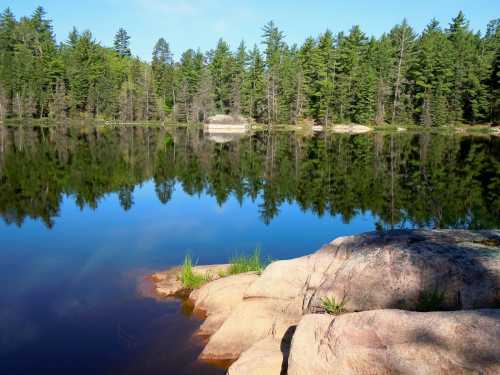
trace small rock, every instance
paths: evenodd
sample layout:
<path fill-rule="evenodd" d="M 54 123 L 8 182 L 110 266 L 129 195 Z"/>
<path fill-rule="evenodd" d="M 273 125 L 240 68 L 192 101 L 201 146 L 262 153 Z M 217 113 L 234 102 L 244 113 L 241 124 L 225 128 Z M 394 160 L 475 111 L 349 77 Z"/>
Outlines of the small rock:
<path fill-rule="evenodd" d="M 155 284 L 155 292 L 162 297 L 169 297 L 181 295 L 189 291 L 182 285 L 180 277 L 182 267 L 174 267 L 165 271 L 154 273 L 151 278 Z M 193 272 L 199 274 L 210 274 L 213 280 L 220 278 L 220 274 L 226 272 L 229 268 L 229 264 L 219 264 L 215 265 L 193 266 Z"/>

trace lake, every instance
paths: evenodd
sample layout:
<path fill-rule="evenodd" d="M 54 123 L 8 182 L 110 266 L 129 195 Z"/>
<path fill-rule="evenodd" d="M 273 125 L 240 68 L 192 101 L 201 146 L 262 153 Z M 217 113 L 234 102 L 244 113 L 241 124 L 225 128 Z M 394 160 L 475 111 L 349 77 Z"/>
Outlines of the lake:
<path fill-rule="evenodd" d="M 178 300 L 159 300 L 150 295 L 145 275 L 180 263 L 188 253 L 200 264 L 226 262 L 234 255 L 260 248 L 263 254 L 277 260 L 308 254 L 336 237 L 369 231 L 397 228 L 499 228 L 500 218 L 500 138 L 426 133 L 373 133 L 365 135 L 325 134 L 308 135 L 282 131 L 238 135 L 204 134 L 202 129 L 188 128 L 61 126 L 41 127 L 26 125 L 0 128 L 0 284 L 0 372 L 6 374 L 90 374 L 221 374 L 225 371 L 196 361 L 203 341 L 192 335 L 201 322 Z"/>

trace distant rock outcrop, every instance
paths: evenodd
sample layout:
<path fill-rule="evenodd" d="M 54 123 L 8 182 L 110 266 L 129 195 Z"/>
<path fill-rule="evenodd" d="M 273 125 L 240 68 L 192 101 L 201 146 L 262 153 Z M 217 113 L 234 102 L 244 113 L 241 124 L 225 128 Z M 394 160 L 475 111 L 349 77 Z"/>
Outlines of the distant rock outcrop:
<path fill-rule="evenodd" d="M 238 115 L 232 115 L 219 114 L 212 116 L 208 117 L 206 123 L 212 125 L 248 125 L 250 121 L 246 117 Z"/>
<path fill-rule="evenodd" d="M 356 124 L 342 124 L 340 125 L 333 125 L 331 129 L 335 133 L 340 133 L 359 134 L 369 132 L 373 130 L 373 129 L 367 126 Z"/>

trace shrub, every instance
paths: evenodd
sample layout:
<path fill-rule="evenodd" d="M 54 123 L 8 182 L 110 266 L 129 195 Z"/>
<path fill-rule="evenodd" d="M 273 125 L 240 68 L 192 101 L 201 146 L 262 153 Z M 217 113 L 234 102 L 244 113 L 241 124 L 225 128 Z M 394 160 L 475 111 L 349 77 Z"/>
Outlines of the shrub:
<path fill-rule="evenodd" d="M 326 313 L 334 315 L 337 315 L 342 313 L 345 312 L 345 306 L 346 302 L 343 298 L 341 302 L 337 302 L 334 296 L 330 297 L 327 297 L 321 298 L 321 304 Z"/>
<path fill-rule="evenodd" d="M 212 280 L 212 276 L 208 273 L 204 274 L 198 274 L 194 272 L 193 268 L 193 264 L 191 255 L 186 255 L 181 270 L 180 279 L 184 288 L 191 289 L 196 289 L 200 287 L 204 284 Z"/>

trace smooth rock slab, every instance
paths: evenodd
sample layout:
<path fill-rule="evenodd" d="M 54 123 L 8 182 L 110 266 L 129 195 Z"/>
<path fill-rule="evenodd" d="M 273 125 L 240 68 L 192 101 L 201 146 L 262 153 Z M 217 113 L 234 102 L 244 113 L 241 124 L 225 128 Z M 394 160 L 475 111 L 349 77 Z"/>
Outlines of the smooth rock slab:
<path fill-rule="evenodd" d="M 244 293 L 250 284 L 258 278 L 257 273 L 252 272 L 223 277 L 204 285 L 200 288 L 191 292 L 189 299 L 194 302 L 194 313 L 201 313 L 205 315 L 206 319 L 200 328 L 197 334 L 204 335 L 211 335 L 219 328 L 238 304 L 242 302 Z"/>
<path fill-rule="evenodd" d="M 354 124 L 342 125 L 336 125 L 332 126 L 332 131 L 335 133 L 340 133 L 357 134 L 366 133 L 372 131 L 373 129 L 369 127 L 362 125 Z"/>
<path fill-rule="evenodd" d="M 397 310 L 378 310 L 346 314 L 336 317 L 323 314 L 305 315 L 300 322 L 293 337 L 288 364 L 288 375 L 296 375 L 397 374 L 419 375 L 448 374 L 482 374 L 489 375 L 500 374 L 500 309 L 484 309 L 467 311 L 422 313 Z"/>
<path fill-rule="evenodd" d="M 249 349 L 252 345 L 261 340 L 269 337 L 278 340 L 282 340 L 292 326 L 296 326 L 302 315 L 302 311 L 296 308 L 297 304 L 292 301 L 275 299 L 244 299 L 232 312 L 219 329 L 210 338 L 200 356 L 201 359 L 212 360 L 223 360 L 236 359 L 245 351 Z"/>
<path fill-rule="evenodd" d="M 312 255 L 285 261 L 272 263 L 254 283 L 245 291 L 245 298 L 294 299 L 304 313 L 321 311 L 321 298 L 334 296 L 337 301 L 345 301 L 346 311 L 361 311 L 388 308 L 399 308 L 414 310 L 418 305 L 422 295 L 436 292 L 443 293 L 443 304 L 440 308 L 457 309 L 486 308 L 496 306 L 500 297 L 500 231 L 419 230 L 364 234 L 338 238 Z"/>
<path fill-rule="evenodd" d="M 285 373 L 286 368 L 283 368 L 284 364 L 284 357 L 288 357 L 287 349 L 282 349 L 281 341 L 269 337 L 256 343 L 249 349 L 241 354 L 238 360 L 231 365 L 228 370 L 227 375 L 279 375 Z"/>

